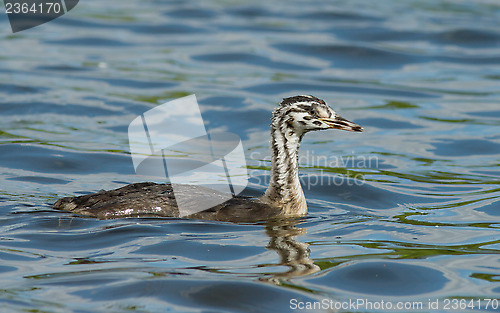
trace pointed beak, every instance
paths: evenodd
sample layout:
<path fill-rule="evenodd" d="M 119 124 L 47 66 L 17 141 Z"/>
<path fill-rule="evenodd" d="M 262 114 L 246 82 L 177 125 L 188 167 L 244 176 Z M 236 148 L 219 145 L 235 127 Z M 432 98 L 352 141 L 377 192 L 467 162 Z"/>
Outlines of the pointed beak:
<path fill-rule="evenodd" d="M 361 132 L 363 131 L 363 128 L 359 125 L 355 123 L 345 119 L 339 116 L 337 116 L 333 118 L 319 118 L 319 120 L 323 122 L 329 126 L 330 128 L 344 130 L 348 131 Z"/>

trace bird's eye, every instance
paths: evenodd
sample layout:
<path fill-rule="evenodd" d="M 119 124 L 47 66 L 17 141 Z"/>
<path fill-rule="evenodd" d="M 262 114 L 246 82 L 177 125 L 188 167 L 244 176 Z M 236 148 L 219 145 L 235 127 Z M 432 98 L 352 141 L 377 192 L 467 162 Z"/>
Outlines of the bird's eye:
<path fill-rule="evenodd" d="M 317 116 L 318 114 L 317 110 L 313 107 L 311 107 L 309 111 L 310 114 L 314 116 Z"/>

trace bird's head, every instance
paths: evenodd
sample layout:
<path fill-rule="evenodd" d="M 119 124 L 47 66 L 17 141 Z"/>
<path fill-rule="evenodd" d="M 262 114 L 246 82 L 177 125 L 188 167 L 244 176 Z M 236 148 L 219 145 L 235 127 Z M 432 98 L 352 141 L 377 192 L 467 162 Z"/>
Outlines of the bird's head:
<path fill-rule="evenodd" d="M 280 105 L 273 113 L 273 120 L 281 120 L 281 123 L 285 123 L 288 127 L 293 129 L 295 133 L 301 136 L 307 132 L 316 130 L 337 129 L 358 132 L 363 131 L 363 128 L 359 125 L 343 118 L 339 115 L 329 106 L 323 100 L 313 96 L 307 95 L 293 96 L 295 97 L 284 98 Z"/>

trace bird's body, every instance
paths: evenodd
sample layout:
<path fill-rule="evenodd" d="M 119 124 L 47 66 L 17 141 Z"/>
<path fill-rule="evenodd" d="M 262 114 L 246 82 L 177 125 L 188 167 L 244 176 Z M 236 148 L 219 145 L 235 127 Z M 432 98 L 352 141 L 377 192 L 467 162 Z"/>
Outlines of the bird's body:
<path fill-rule="evenodd" d="M 146 217 L 150 216 L 163 217 L 181 217 L 177 206 L 171 184 L 159 184 L 151 182 L 144 182 L 131 184 L 117 189 L 76 197 L 61 198 L 54 204 L 54 208 L 70 211 L 80 215 L 105 219 L 123 217 Z M 225 221 L 246 222 L 265 220 L 279 215 L 279 209 L 271 208 L 269 204 L 256 198 L 237 196 L 214 207 L 185 217 L 190 218 Z M 227 199 L 227 196 L 211 189 L 192 185 L 179 185 L 176 191 L 194 196 L 201 193 L 204 197 Z"/>
<path fill-rule="evenodd" d="M 235 197 L 221 204 L 204 211 L 183 217 L 212 220 L 246 222 L 264 220 L 277 217 L 283 217 L 302 216 L 307 214 L 307 203 L 298 177 L 298 151 L 303 135 L 309 131 L 335 128 L 352 131 L 363 131 L 360 126 L 344 119 L 336 114 L 324 101 L 312 96 L 297 96 L 283 99 L 280 105 L 274 110 L 271 125 L 271 175 L 269 187 L 261 198 Z M 67 211 L 86 216 L 105 218 L 148 216 L 175 217 L 180 216 L 175 199 L 172 186 L 168 184 L 158 184 L 147 182 L 131 184 L 114 190 L 100 192 L 93 194 L 76 197 L 68 197 L 60 199 L 53 205 L 54 208 Z M 225 199 L 223 195 L 211 189 L 198 186 L 182 185 L 180 189 L 176 188 L 176 193 L 180 192 L 189 195 L 200 194 L 204 197 L 216 199 Z"/>

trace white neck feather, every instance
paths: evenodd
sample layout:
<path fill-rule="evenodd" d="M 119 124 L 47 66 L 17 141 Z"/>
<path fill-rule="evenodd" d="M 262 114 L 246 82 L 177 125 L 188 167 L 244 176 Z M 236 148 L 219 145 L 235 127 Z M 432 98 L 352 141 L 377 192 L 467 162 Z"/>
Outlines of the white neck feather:
<path fill-rule="evenodd" d="M 298 152 L 302 136 L 301 134 L 296 134 L 289 123 L 274 117 L 271 126 L 271 153 L 272 157 L 271 162 L 271 175 L 269 187 L 263 197 L 263 200 L 271 203 L 280 207 L 283 215 L 304 215 L 308 212 L 305 197 L 300 182 L 298 174 Z"/>

